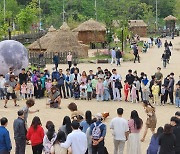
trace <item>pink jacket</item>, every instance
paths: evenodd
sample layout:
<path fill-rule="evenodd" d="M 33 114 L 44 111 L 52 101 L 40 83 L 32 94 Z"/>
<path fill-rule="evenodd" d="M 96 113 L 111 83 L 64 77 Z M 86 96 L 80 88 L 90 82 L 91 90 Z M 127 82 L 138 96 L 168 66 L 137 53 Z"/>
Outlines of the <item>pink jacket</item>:
<path fill-rule="evenodd" d="M 96 94 L 100 94 L 103 95 L 104 91 L 104 87 L 102 82 L 98 82 L 96 86 Z"/>

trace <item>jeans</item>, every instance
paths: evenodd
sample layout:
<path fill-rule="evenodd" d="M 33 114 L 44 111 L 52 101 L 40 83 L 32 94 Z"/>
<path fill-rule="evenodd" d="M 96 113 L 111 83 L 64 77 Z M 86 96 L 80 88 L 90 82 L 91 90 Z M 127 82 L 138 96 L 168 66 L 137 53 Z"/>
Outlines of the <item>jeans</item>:
<path fill-rule="evenodd" d="M 167 61 L 165 60 L 163 60 L 163 67 L 166 68 Z"/>
<path fill-rule="evenodd" d="M 173 91 L 168 91 L 169 95 L 170 103 L 173 104 L 174 104 L 174 100 Z"/>
<path fill-rule="evenodd" d="M 4 98 L 6 94 L 5 92 L 5 88 L 0 88 L 0 98 Z"/>
<path fill-rule="evenodd" d="M 56 72 L 58 68 L 58 63 L 56 63 L 55 66 Z"/>
<path fill-rule="evenodd" d="M 87 92 L 87 99 L 90 100 L 92 99 L 92 92 Z"/>
<path fill-rule="evenodd" d="M 104 154 L 105 149 L 104 144 L 104 140 L 102 141 L 97 145 L 96 146 L 92 145 L 92 154 Z"/>
<path fill-rule="evenodd" d="M 79 92 L 74 92 L 74 98 L 79 98 L 80 96 Z"/>
<path fill-rule="evenodd" d="M 117 58 L 117 66 L 120 65 L 120 58 Z"/>
<path fill-rule="evenodd" d="M 180 98 L 178 97 L 176 97 L 175 100 L 176 106 L 179 107 L 180 107 Z"/>
<path fill-rule="evenodd" d="M 16 147 L 15 152 L 15 154 L 25 154 L 26 140 L 24 139 L 19 139 L 15 140 Z"/>
<path fill-rule="evenodd" d="M 113 88 L 113 100 L 120 100 L 120 92 L 118 88 Z"/>
<path fill-rule="evenodd" d="M 66 81 L 66 88 L 67 96 L 70 97 L 68 96 L 73 97 L 72 84 L 71 83 L 67 83 Z M 70 91 L 70 95 L 69 93 Z"/>
<path fill-rule="evenodd" d="M 32 148 L 33 154 L 42 154 L 43 146 L 42 144 L 38 144 L 40 145 L 32 146 Z"/>
<path fill-rule="evenodd" d="M 123 154 L 125 143 L 125 141 L 118 140 L 114 140 L 114 154 Z"/>
<path fill-rule="evenodd" d="M 63 85 L 58 85 L 61 98 L 62 98 L 62 91 L 63 89 L 64 98 L 66 98 L 66 95 L 64 83 Z"/>
<path fill-rule="evenodd" d="M 70 61 L 68 61 L 69 70 L 71 68 L 72 64 L 72 62 Z"/>
<path fill-rule="evenodd" d="M 110 96 L 109 91 L 108 89 L 104 89 L 104 101 L 108 101 Z"/>
<path fill-rule="evenodd" d="M 135 58 L 134 56 L 134 64 L 136 60 L 137 58 L 139 63 L 140 61 L 140 59 L 138 54 L 134 54 Z"/>

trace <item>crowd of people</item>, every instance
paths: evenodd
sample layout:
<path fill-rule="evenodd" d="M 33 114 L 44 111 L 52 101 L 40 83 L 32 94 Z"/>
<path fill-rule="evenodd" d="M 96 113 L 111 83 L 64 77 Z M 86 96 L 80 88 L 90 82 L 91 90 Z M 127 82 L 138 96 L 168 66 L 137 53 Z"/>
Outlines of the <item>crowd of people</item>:
<path fill-rule="evenodd" d="M 55 124 L 51 121 L 47 121 L 45 128 L 42 127 L 41 119 L 37 116 L 34 117 L 29 128 L 27 122 L 29 113 L 34 113 L 39 111 L 30 111 L 30 107 L 32 107 L 36 102 L 32 99 L 27 99 L 25 107 L 17 112 L 18 118 L 14 120 L 13 127 L 14 132 L 15 148 L 15 154 L 25 154 L 27 144 L 29 140 L 32 147 L 32 154 L 42 154 L 40 153 L 50 154 L 108 154 L 108 151 L 105 145 L 106 132 L 109 131 L 104 121 L 105 120 L 102 113 L 98 113 L 93 117 L 90 110 L 86 111 L 84 116 L 83 112 L 79 111 L 77 106 L 75 103 L 71 103 L 67 106 L 71 112 L 71 117 L 67 116 L 64 117 L 63 122 L 61 126 L 60 125 L 57 133 L 55 130 Z M 113 137 L 114 149 L 114 154 L 124 154 L 124 149 L 126 143 L 127 145 L 127 154 L 141 154 L 141 141 L 143 142 L 147 133 L 147 129 L 150 128 L 152 132 L 152 137 L 148 148 L 147 149 L 147 154 L 180 154 L 180 112 L 178 111 L 171 118 L 169 124 L 165 124 L 164 128 L 160 126 L 155 134 L 156 122 L 155 108 L 147 101 L 143 101 L 143 105 L 146 113 L 147 113 L 147 119 L 145 123 L 143 121 L 139 116 L 137 111 L 133 110 L 130 115 L 130 120 L 123 119 L 123 108 L 117 108 L 117 117 L 113 118 L 110 123 L 110 128 L 112 132 Z M 1 124 L 0 129 L 0 154 L 8 154 L 11 152 L 12 148 L 9 132 L 6 128 L 8 124 L 8 120 L 5 116 L 0 119 Z M 140 141 L 140 133 L 142 129 L 143 124 L 145 124 L 145 131 L 142 139 Z"/>

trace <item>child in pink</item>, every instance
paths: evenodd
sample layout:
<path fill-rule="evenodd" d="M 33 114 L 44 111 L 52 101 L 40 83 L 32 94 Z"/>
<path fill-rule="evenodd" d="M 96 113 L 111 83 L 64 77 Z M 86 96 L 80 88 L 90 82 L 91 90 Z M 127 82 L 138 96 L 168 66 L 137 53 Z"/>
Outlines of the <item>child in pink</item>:
<path fill-rule="evenodd" d="M 21 91 L 22 99 L 24 100 L 26 96 L 27 90 L 27 86 L 25 82 L 23 82 L 23 84 L 21 86 Z"/>
<path fill-rule="evenodd" d="M 128 99 L 128 95 L 130 88 L 130 86 L 126 80 L 124 81 L 125 85 L 124 83 L 124 88 L 125 100 L 127 103 Z"/>
<path fill-rule="evenodd" d="M 131 93 L 132 103 L 136 103 L 137 98 L 136 91 L 136 85 L 134 83 L 132 86 Z"/>
<path fill-rule="evenodd" d="M 48 79 L 47 83 L 46 81 L 46 89 L 47 95 L 50 94 L 52 86 L 52 84 L 51 79 Z"/>
<path fill-rule="evenodd" d="M 96 86 L 97 102 L 98 101 L 103 101 L 104 88 L 103 83 L 101 77 L 100 79 L 99 77 L 98 82 Z"/>
<path fill-rule="evenodd" d="M 27 98 L 32 98 L 34 95 L 34 87 L 33 83 L 29 80 L 28 79 L 27 86 Z"/>

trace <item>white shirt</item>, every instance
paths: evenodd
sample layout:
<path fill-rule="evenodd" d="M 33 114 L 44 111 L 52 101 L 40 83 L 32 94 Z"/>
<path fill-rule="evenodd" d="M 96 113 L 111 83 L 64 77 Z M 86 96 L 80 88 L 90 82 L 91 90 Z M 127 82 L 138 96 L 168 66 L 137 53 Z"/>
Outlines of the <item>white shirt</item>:
<path fill-rule="evenodd" d="M 129 131 L 128 122 L 128 121 L 121 117 L 115 117 L 117 118 L 113 118 L 110 124 L 110 129 L 114 130 L 113 131 L 113 135 L 115 140 L 127 141 L 126 140 L 125 132 L 127 132 Z"/>
<path fill-rule="evenodd" d="M 72 154 L 85 154 L 85 153 L 87 149 L 87 139 L 86 134 L 82 132 L 82 131 L 78 129 L 79 130 L 73 130 L 72 133 L 70 133 L 67 137 L 67 139 L 65 143 L 61 143 L 61 147 L 68 149 L 71 145 L 72 150 Z"/>
<path fill-rule="evenodd" d="M 0 81 L 0 88 L 5 88 L 5 86 L 6 80 L 3 78 L 1 78 Z"/>

